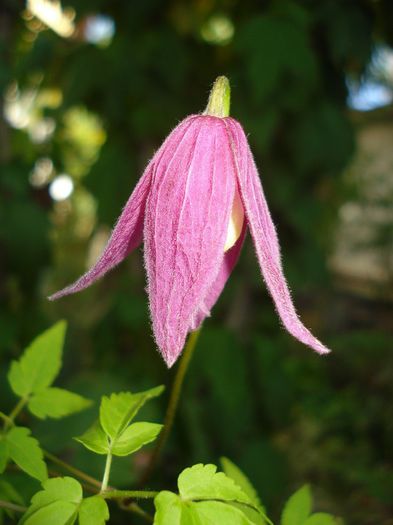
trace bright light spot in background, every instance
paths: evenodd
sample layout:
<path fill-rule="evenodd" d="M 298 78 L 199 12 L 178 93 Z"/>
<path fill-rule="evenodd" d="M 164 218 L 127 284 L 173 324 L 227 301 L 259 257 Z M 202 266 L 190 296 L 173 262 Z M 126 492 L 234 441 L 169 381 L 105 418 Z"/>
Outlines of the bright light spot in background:
<path fill-rule="evenodd" d="M 16 83 L 14 83 L 6 90 L 5 94 L 4 115 L 9 124 L 16 129 L 23 129 L 27 127 L 30 121 L 30 114 L 32 110 L 36 96 L 36 90 L 28 89 L 21 93 Z"/>
<path fill-rule="evenodd" d="M 204 40 L 210 44 L 223 45 L 227 44 L 233 37 L 234 33 L 234 26 L 231 20 L 227 16 L 223 15 L 214 15 L 206 21 L 201 30 L 201 35 Z"/>
<path fill-rule="evenodd" d="M 61 94 L 58 90 L 50 89 L 40 90 L 36 88 L 28 88 L 21 91 L 16 82 L 13 82 L 5 92 L 4 109 L 4 117 L 13 128 L 26 130 L 32 142 L 38 144 L 44 143 L 50 139 L 55 130 L 56 124 L 53 118 L 49 117 L 43 117 L 43 112 L 44 108 L 56 108 L 61 102 L 62 98 Z"/>
<path fill-rule="evenodd" d="M 47 117 L 48 118 L 43 118 L 38 121 L 28 130 L 31 141 L 36 144 L 40 144 L 45 142 L 49 140 L 53 134 L 55 130 L 56 125 L 54 119 Z"/>
<path fill-rule="evenodd" d="M 59 35 L 66 38 L 71 36 L 75 30 L 75 26 L 73 21 L 75 17 L 75 11 L 71 8 L 63 9 L 59 0 L 27 0 L 26 6 L 29 11 L 44 24 Z"/>
<path fill-rule="evenodd" d="M 110 42 L 114 35 L 115 31 L 115 24 L 113 19 L 106 15 L 102 15 L 99 14 L 90 16 L 86 20 L 84 34 L 85 39 L 90 43 L 105 46 L 109 45 Z"/>
<path fill-rule="evenodd" d="M 364 76 L 359 82 L 348 78 L 347 84 L 349 90 L 348 103 L 350 108 L 360 111 L 365 111 L 379 108 L 393 103 L 393 50 L 384 46 L 380 46 L 375 49 L 369 65 Z"/>
<path fill-rule="evenodd" d="M 72 194 L 74 187 L 73 181 L 69 175 L 65 174 L 61 174 L 54 179 L 50 185 L 49 189 L 49 193 L 52 199 L 56 201 L 62 201 L 68 198 Z"/>
<path fill-rule="evenodd" d="M 32 186 L 37 187 L 41 187 L 45 185 L 49 180 L 52 174 L 53 170 L 53 163 L 51 159 L 47 157 L 43 157 L 37 160 L 31 173 L 29 179 Z"/>
<path fill-rule="evenodd" d="M 390 104 L 393 100 L 393 91 L 388 87 L 376 82 L 367 81 L 359 84 L 352 81 L 348 81 L 349 92 L 348 105 L 353 109 L 360 111 L 365 111 L 379 108 Z"/>

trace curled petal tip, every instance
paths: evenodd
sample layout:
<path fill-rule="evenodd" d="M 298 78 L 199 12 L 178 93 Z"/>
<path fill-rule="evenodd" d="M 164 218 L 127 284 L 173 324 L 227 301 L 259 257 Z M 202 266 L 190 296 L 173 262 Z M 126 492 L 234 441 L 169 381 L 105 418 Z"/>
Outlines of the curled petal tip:
<path fill-rule="evenodd" d="M 248 224 L 254 244 L 262 275 L 276 307 L 277 312 L 286 330 L 294 337 L 320 354 L 326 354 L 331 351 L 319 342 L 303 324 L 298 316 L 293 303 L 290 291 L 285 278 L 281 262 L 279 243 L 276 232 L 264 194 L 259 175 L 256 167 L 244 133 L 240 125 L 232 119 L 227 119 L 226 125 L 233 140 L 233 147 L 237 168 L 237 178 Z"/>

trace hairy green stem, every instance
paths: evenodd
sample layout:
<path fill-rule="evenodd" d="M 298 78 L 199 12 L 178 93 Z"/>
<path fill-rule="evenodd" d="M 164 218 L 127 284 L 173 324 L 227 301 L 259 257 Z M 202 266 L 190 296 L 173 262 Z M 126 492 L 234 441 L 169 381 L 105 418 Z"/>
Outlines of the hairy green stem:
<path fill-rule="evenodd" d="M 152 454 L 150 461 L 142 478 L 140 484 L 142 486 L 146 484 L 158 462 L 160 455 L 172 428 L 176 413 L 185 376 L 199 337 L 201 329 L 199 329 L 191 333 L 183 351 L 175 376 L 171 391 L 168 405 L 164 421 L 164 425 Z"/>
<path fill-rule="evenodd" d="M 18 505 L 7 501 L 1 500 L 0 501 L 0 508 L 2 508 L 13 511 L 17 512 L 22 513 L 26 512 L 27 508 L 23 506 Z"/>
<path fill-rule="evenodd" d="M 107 490 L 103 492 L 100 495 L 106 499 L 125 499 L 129 498 L 136 499 L 150 499 L 154 498 L 160 493 L 156 491 L 141 491 L 135 490 L 137 491 L 121 490 Z"/>
<path fill-rule="evenodd" d="M 107 455 L 106 460 L 104 473 L 101 486 L 101 493 L 107 490 L 108 486 L 109 479 L 112 461 L 112 454 L 110 451 Z"/>

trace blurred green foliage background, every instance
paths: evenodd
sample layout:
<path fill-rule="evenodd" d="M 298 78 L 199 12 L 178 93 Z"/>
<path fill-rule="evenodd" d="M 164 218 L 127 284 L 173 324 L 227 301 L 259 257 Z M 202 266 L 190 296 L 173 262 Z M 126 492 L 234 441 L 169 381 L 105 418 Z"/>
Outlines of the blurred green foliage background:
<path fill-rule="evenodd" d="M 63 385 L 97 400 L 101 394 L 124 389 L 137 390 L 171 382 L 174 370 L 168 371 L 156 351 L 149 323 L 141 249 L 102 281 L 81 294 L 50 304 L 45 297 L 80 275 L 98 255 L 113 224 L 153 152 L 181 118 L 204 109 L 211 84 L 217 75 L 227 74 L 232 84 L 232 115 L 242 123 L 249 137 L 281 240 L 285 270 L 302 320 L 334 351 L 329 357 L 319 357 L 284 333 L 261 279 L 251 241 L 247 242 L 240 261 L 204 330 L 188 375 L 178 417 L 161 466 L 150 487 L 169 488 L 182 468 L 197 462 L 217 462 L 220 455 L 231 457 L 253 480 L 273 518 L 290 492 L 305 482 L 312 483 L 319 509 L 342 515 L 349 525 L 393 525 L 393 381 L 392 294 L 393 110 L 389 96 L 378 110 L 361 112 L 351 100 L 351 89 L 372 77 L 378 88 L 391 93 L 393 68 L 370 67 L 378 47 L 393 44 L 393 3 L 389 0 L 301 0 L 297 1 L 227 0 L 69 0 L 59 7 L 57 24 L 48 29 L 45 19 L 46 2 L 30 0 L 30 12 L 20 0 L 2 0 L 0 7 L 0 83 L 1 101 L 0 140 L 0 393 L 3 410 L 15 402 L 3 381 L 10 362 L 34 336 L 60 318 L 69 320 Z M 33 430 L 45 447 L 99 478 L 102 474 L 103 461 L 70 440 L 84 430 L 95 415 L 95 408 L 65 421 L 34 423 Z M 148 458 L 144 451 L 133 460 L 114 462 L 112 483 L 129 488 L 135 482 Z M 166 397 L 150 406 L 150 420 L 162 421 Z M 38 486 L 15 473 L 15 481 L 27 493 Z"/>

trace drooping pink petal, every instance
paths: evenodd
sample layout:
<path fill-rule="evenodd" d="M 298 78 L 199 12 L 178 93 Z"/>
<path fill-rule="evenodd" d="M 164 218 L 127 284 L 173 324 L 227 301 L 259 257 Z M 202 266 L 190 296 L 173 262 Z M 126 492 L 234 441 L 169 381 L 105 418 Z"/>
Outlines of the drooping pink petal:
<path fill-rule="evenodd" d="M 189 119 L 186 119 L 172 132 L 150 161 L 137 185 L 128 200 L 113 230 L 110 238 L 101 255 L 92 268 L 72 284 L 50 296 L 49 300 L 55 300 L 64 296 L 78 292 L 89 286 L 99 279 L 105 274 L 116 266 L 132 251 L 141 244 L 143 234 L 143 230 L 145 206 L 151 183 L 154 170 L 162 155 L 168 143 L 172 143 L 173 134 L 187 128 L 190 124 Z"/>
<path fill-rule="evenodd" d="M 241 235 L 232 248 L 225 252 L 218 275 L 208 291 L 206 296 L 199 307 L 198 311 L 194 313 L 194 316 L 191 322 L 190 329 L 194 330 L 198 329 L 206 317 L 210 316 L 210 312 L 217 301 L 223 290 L 227 281 L 233 270 L 238 260 L 243 244 L 247 229 L 246 221 L 244 222 Z"/>
<path fill-rule="evenodd" d="M 182 350 L 193 319 L 199 310 L 220 270 L 224 256 L 224 246 L 235 190 L 235 170 L 229 142 L 223 120 L 215 117 L 200 116 L 195 118 L 177 146 L 164 152 L 156 168 L 146 208 L 144 237 L 145 245 L 145 261 L 148 277 L 148 290 L 154 332 L 158 346 L 168 366 L 172 365 Z"/>
<path fill-rule="evenodd" d="M 237 178 L 242 199 L 244 204 L 247 220 L 254 243 L 262 274 L 282 322 L 287 330 L 297 339 L 321 354 L 331 351 L 316 339 L 311 333 L 301 322 L 295 310 L 291 297 L 290 292 L 283 273 L 278 240 L 276 232 L 264 195 L 257 169 L 245 135 L 240 125 L 234 119 L 228 118 L 226 122 L 229 135 L 232 139 L 233 151 L 237 166 Z"/>

